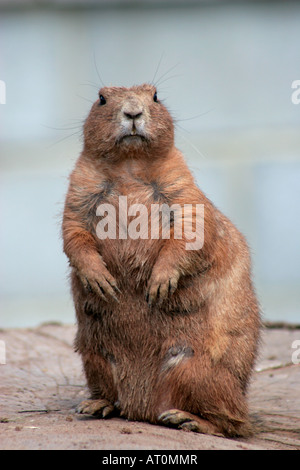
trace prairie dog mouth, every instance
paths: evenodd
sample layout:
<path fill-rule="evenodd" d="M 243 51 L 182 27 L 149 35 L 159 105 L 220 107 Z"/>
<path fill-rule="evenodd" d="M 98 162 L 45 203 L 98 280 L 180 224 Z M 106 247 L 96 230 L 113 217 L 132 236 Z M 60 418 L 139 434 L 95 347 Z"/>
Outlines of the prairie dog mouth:
<path fill-rule="evenodd" d="M 140 134 L 135 131 L 131 131 L 131 133 L 129 134 L 122 135 L 118 140 L 119 144 L 121 142 L 136 142 L 147 141 L 147 138 L 143 135 Z"/>

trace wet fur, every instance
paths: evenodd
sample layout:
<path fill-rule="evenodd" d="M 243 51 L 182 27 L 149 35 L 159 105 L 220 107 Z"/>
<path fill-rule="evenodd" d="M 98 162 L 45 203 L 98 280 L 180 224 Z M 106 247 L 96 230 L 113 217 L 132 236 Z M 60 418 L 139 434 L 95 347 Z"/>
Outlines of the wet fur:
<path fill-rule="evenodd" d="M 247 436 L 250 432 L 246 394 L 257 351 L 260 322 L 257 302 L 251 282 L 249 251 L 244 238 L 229 220 L 219 212 L 198 188 L 181 154 L 174 146 L 174 130 L 171 116 L 162 103 L 153 101 L 154 88 L 149 85 L 130 88 L 105 88 L 99 92 L 107 98 L 106 106 L 99 106 L 98 100 L 93 106 L 84 128 L 85 141 L 83 150 L 71 175 L 63 219 L 64 250 L 70 261 L 72 289 L 78 324 L 75 349 L 81 354 L 88 385 L 93 399 L 106 400 L 124 416 L 131 420 L 143 420 L 155 423 L 162 422 L 161 415 L 171 409 L 181 410 L 194 416 L 196 429 L 201 432 L 218 433 L 228 436 Z M 103 202 L 114 204 L 118 213 L 118 198 L 121 194 L 128 196 L 128 205 L 138 202 L 150 207 L 153 203 L 184 204 L 205 204 L 205 236 L 203 249 L 195 251 L 186 251 L 184 240 L 171 239 L 101 240 L 96 236 L 96 207 Z M 120 106 L 129 102 L 142 104 L 147 121 L 146 134 L 131 145 L 118 141 Z M 168 286 L 172 289 L 163 300 L 153 295 L 158 285 Z"/>

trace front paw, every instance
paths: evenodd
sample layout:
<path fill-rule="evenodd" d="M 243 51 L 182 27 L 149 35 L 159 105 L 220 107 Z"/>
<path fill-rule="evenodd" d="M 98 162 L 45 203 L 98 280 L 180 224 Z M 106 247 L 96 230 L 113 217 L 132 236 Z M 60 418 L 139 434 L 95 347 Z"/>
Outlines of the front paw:
<path fill-rule="evenodd" d="M 146 301 L 150 307 L 155 301 L 160 303 L 166 299 L 174 293 L 177 287 L 180 274 L 175 268 L 171 271 L 162 269 L 157 271 L 154 269 L 148 283 L 148 287 L 146 295 Z"/>
<path fill-rule="evenodd" d="M 117 295 L 120 291 L 117 286 L 116 280 L 114 278 L 108 271 L 105 266 L 91 266 L 77 272 L 87 292 L 94 293 L 107 302 L 109 297 L 113 299 L 117 302 L 119 302 Z"/>

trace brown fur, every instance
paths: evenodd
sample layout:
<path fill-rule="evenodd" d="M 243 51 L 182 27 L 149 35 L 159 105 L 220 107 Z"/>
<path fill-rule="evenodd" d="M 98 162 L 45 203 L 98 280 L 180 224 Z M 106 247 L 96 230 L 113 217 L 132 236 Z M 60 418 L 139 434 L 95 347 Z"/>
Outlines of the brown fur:
<path fill-rule="evenodd" d="M 84 127 L 84 148 L 71 175 L 63 219 L 64 250 L 70 261 L 73 294 L 78 324 L 76 350 L 81 354 L 91 397 L 79 407 L 79 411 L 105 417 L 114 410 L 131 420 L 144 420 L 203 432 L 228 436 L 248 435 L 250 431 L 246 397 L 247 387 L 256 355 L 260 323 L 257 302 L 251 282 L 249 252 L 244 238 L 229 220 L 219 212 L 198 188 L 181 154 L 174 146 L 174 131 L 172 118 L 162 103 L 153 99 L 155 89 L 150 84 L 128 88 L 103 88 L 100 92 L 107 102 L 101 105 L 99 100 L 93 105 Z M 96 207 L 104 202 L 115 205 L 118 214 L 118 198 L 121 194 L 128 196 L 128 204 L 141 203 L 149 207 L 153 203 L 184 204 L 204 204 L 204 246 L 198 250 L 186 250 L 184 239 L 175 239 L 171 231 L 170 239 L 98 239 L 95 229 L 99 219 L 96 215 Z M 121 123 L 125 118 L 126 123 L 134 121 L 140 136 L 127 137 Z M 143 127 L 136 124 L 143 118 Z"/>

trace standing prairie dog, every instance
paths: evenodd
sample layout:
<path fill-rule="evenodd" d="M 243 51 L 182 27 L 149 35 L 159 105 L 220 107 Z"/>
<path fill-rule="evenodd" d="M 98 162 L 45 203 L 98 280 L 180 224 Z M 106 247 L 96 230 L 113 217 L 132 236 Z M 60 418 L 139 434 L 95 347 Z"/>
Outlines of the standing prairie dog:
<path fill-rule="evenodd" d="M 78 325 L 75 347 L 81 355 L 91 398 L 79 404 L 77 411 L 102 418 L 119 414 L 131 420 L 145 421 L 204 433 L 228 436 L 247 436 L 251 433 L 246 398 L 247 387 L 256 356 L 260 325 L 259 309 L 251 281 L 249 251 L 244 238 L 235 227 L 205 196 L 197 186 L 180 152 L 174 145 L 174 125 L 170 114 L 158 98 L 156 90 L 151 84 L 131 87 L 105 87 L 100 90 L 98 100 L 93 104 L 84 126 L 84 147 L 71 175 L 64 211 L 63 224 L 64 251 L 70 261 L 72 290 Z M 180 237 L 176 230 L 185 224 L 191 228 Z M 154 220 L 161 225 L 151 238 Z M 199 247 L 188 245 L 199 236 Z M 176 209 L 164 219 L 167 207 Z M 154 206 L 158 219 L 149 217 Z M 170 229 L 168 236 L 161 236 L 165 227 Z M 135 228 L 130 234 L 129 226 L 133 223 Z"/>

